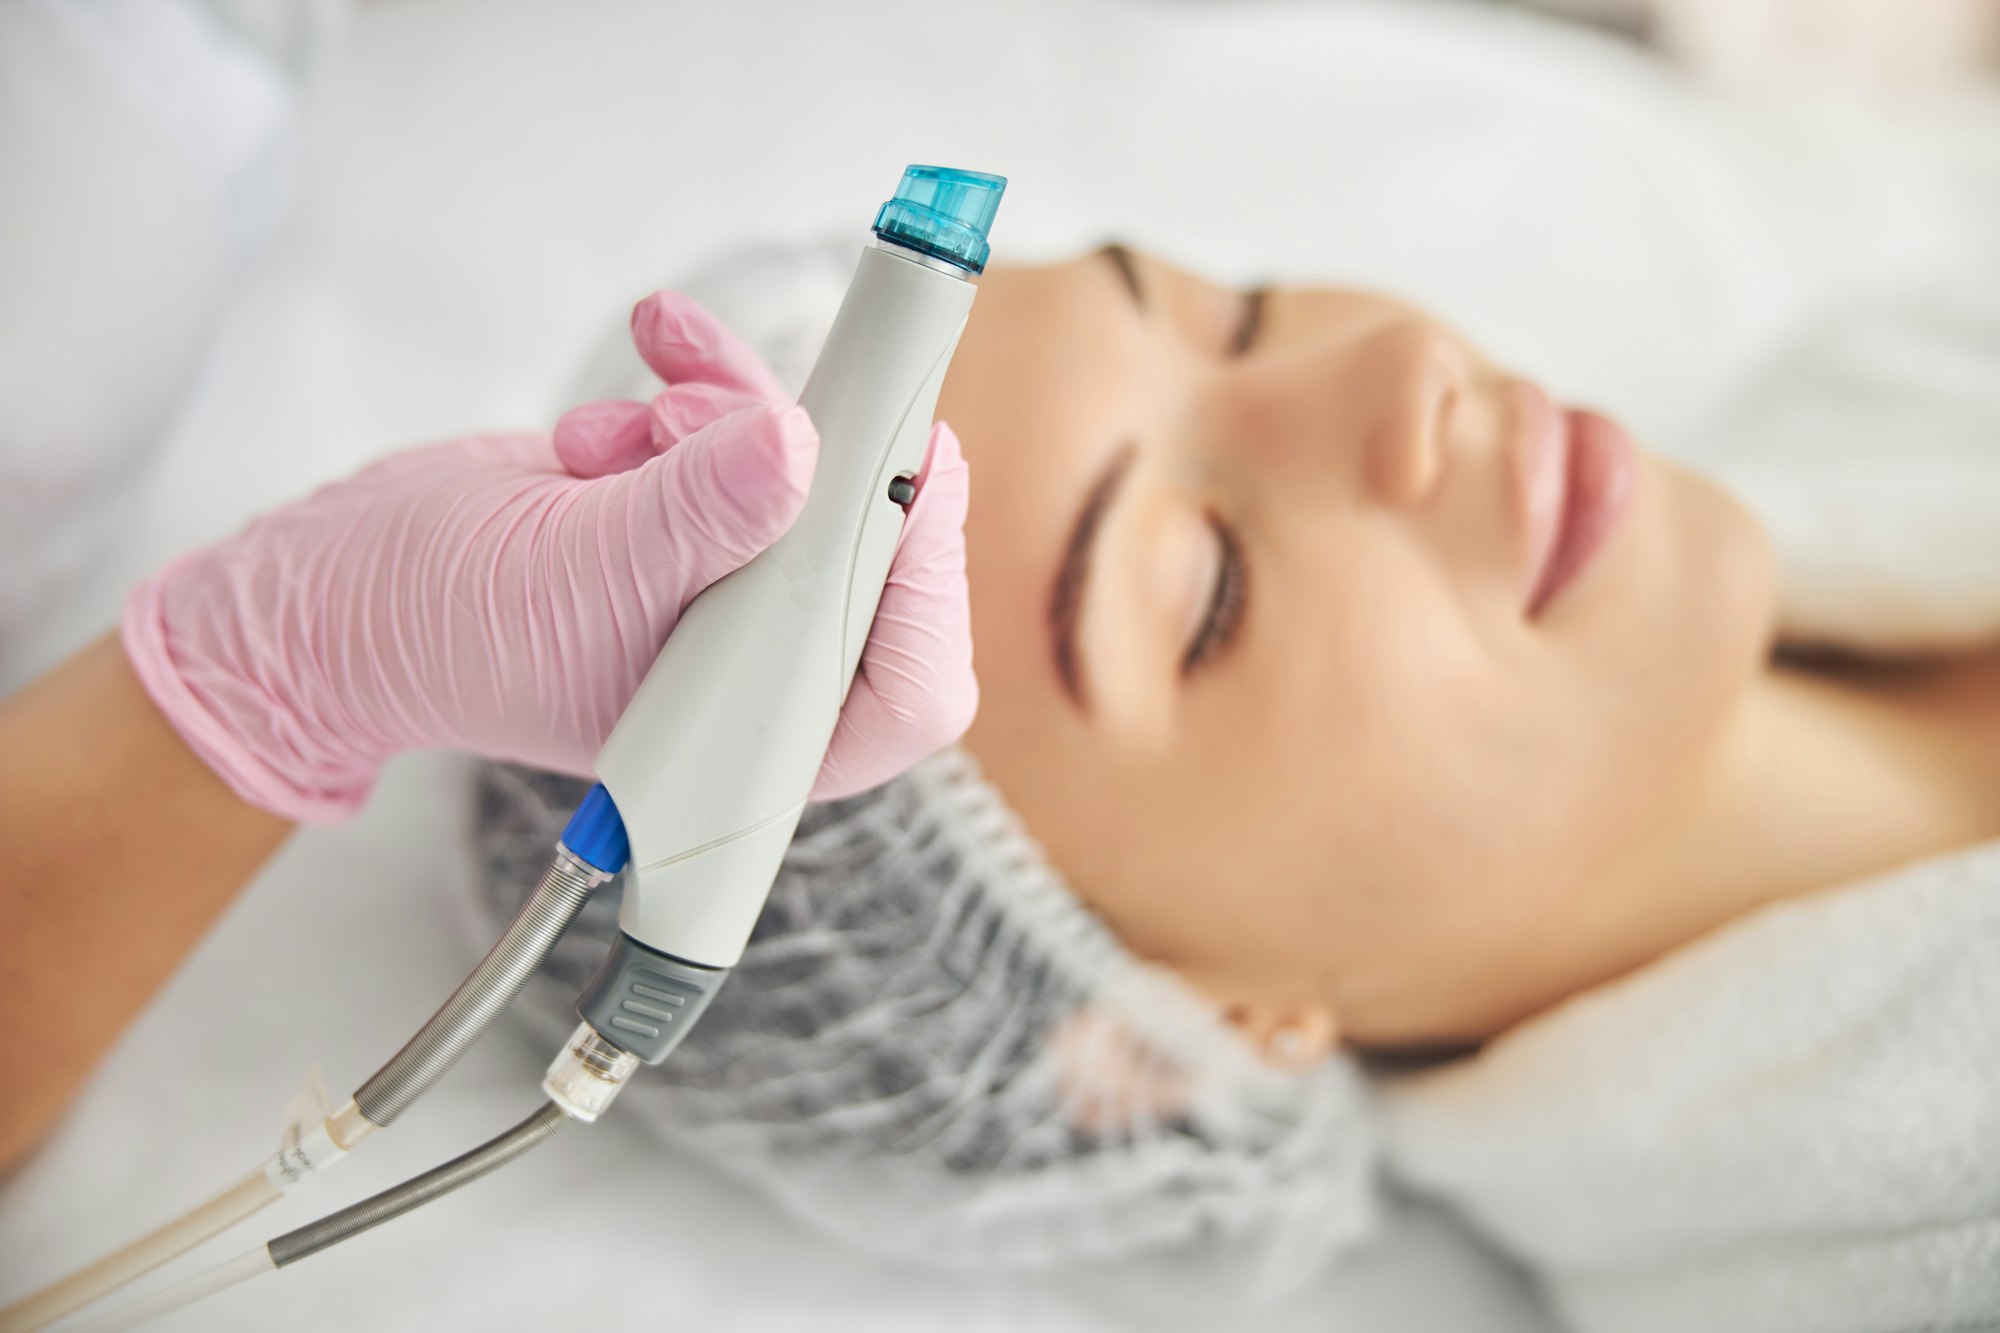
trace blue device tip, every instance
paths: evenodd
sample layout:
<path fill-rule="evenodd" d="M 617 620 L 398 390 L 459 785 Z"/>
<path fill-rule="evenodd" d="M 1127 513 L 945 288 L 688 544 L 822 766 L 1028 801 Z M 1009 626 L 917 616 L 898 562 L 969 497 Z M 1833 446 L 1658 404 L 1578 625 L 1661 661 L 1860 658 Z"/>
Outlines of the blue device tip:
<path fill-rule="evenodd" d="M 608 792 L 601 783 L 593 786 L 579 805 L 561 834 L 560 841 L 572 854 L 602 872 L 614 875 L 623 869 L 629 857 L 629 845 L 622 819 Z"/>
<path fill-rule="evenodd" d="M 936 166 L 914 165 L 907 168 L 893 198 L 880 208 L 873 229 L 880 238 L 941 258 L 974 274 L 983 271 L 991 250 L 987 239 L 1006 185 L 1006 177 Z"/>

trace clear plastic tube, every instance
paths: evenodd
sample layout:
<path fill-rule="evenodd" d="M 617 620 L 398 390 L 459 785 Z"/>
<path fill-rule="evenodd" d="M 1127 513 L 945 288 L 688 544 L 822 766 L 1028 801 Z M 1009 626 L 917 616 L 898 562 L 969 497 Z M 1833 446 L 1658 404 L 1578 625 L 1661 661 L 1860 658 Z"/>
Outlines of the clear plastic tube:
<path fill-rule="evenodd" d="M 252 1215 L 280 1197 L 282 1192 L 261 1166 L 213 1198 L 112 1253 L 0 1311 L 0 1333 L 20 1333 L 44 1327 L 67 1314 L 114 1291 Z"/>
<path fill-rule="evenodd" d="M 558 1105 L 545 1104 L 520 1123 L 467 1153 L 355 1204 L 278 1237 L 256 1248 L 130 1305 L 66 1329 L 64 1333 L 109 1333 L 131 1329 L 254 1277 L 301 1260 L 443 1196 L 487 1174 L 543 1142 L 571 1119 Z"/>
<path fill-rule="evenodd" d="M 0 1333 L 29 1333 L 108 1295 L 249 1216 L 325 1166 L 311 1159 L 337 1160 L 375 1128 L 385 1126 L 429 1089 L 492 1023 L 548 955 L 595 888 L 612 876 L 559 845 L 550 867 L 513 922 L 476 969 L 408 1043 L 337 1112 L 316 1121 L 321 1132 L 305 1143 L 289 1142 L 271 1162 L 204 1203 L 125 1246 L 0 1311 Z"/>
<path fill-rule="evenodd" d="M 132 1304 L 67 1328 L 63 1333 L 116 1333 L 135 1328 L 222 1290 L 274 1270 L 275 1266 L 266 1247 L 260 1246 Z"/>

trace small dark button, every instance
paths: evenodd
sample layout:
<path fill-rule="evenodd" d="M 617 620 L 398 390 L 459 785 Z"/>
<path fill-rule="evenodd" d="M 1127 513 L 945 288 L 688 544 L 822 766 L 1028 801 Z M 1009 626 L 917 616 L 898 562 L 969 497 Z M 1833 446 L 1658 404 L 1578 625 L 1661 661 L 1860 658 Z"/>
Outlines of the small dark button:
<path fill-rule="evenodd" d="M 888 497 L 898 505 L 907 507 L 914 500 L 916 489 L 910 479 L 898 476 L 891 481 L 888 488 Z"/>

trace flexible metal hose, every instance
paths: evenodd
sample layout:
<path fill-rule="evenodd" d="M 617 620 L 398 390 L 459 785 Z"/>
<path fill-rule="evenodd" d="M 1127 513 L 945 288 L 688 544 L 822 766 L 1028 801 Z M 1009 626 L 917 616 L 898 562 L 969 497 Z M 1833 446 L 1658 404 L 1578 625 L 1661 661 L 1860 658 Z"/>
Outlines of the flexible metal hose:
<path fill-rule="evenodd" d="M 548 1103 L 514 1127 L 477 1148 L 409 1180 L 272 1240 L 266 1246 L 273 1267 L 281 1268 L 392 1219 L 483 1176 L 549 1138 L 569 1119 L 560 1107 Z"/>
<path fill-rule="evenodd" d="M 612 878 L 559 847 L 553 862 L 506 932 L 447 1001 L 402 1048 L 355 1093 L 354 1100 L 361 1113 L 376 1127 L 387 1127 L 439 1079 L 496 1019 L 539 967 L 597 886 Z"/>

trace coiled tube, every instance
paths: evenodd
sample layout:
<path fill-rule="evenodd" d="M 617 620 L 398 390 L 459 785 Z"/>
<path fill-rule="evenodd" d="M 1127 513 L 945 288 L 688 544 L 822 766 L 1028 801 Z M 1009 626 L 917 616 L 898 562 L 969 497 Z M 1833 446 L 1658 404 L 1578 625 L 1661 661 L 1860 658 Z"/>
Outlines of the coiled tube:
<path fill-rule="evenodd" d="M 354 1101 L 368 1122 L 385 1128 L 448 1071 L 522 989 L 580 911 L 592 891 L 612 876 L 576 857 L 560 844 L 551 865 L 508 929 L 471 974 L 422 1028 L 354 1094 Z"/>
<path fill-rule="evenodd" d="M 570 1117 L 551 1102 L 502 1134 L 463 1155 L 357 1203 L 271 1240 L 266 1247 L 274 1267 L 283 1267 L 390 1220 L 481 1177 L 551 1137 Z"/>

